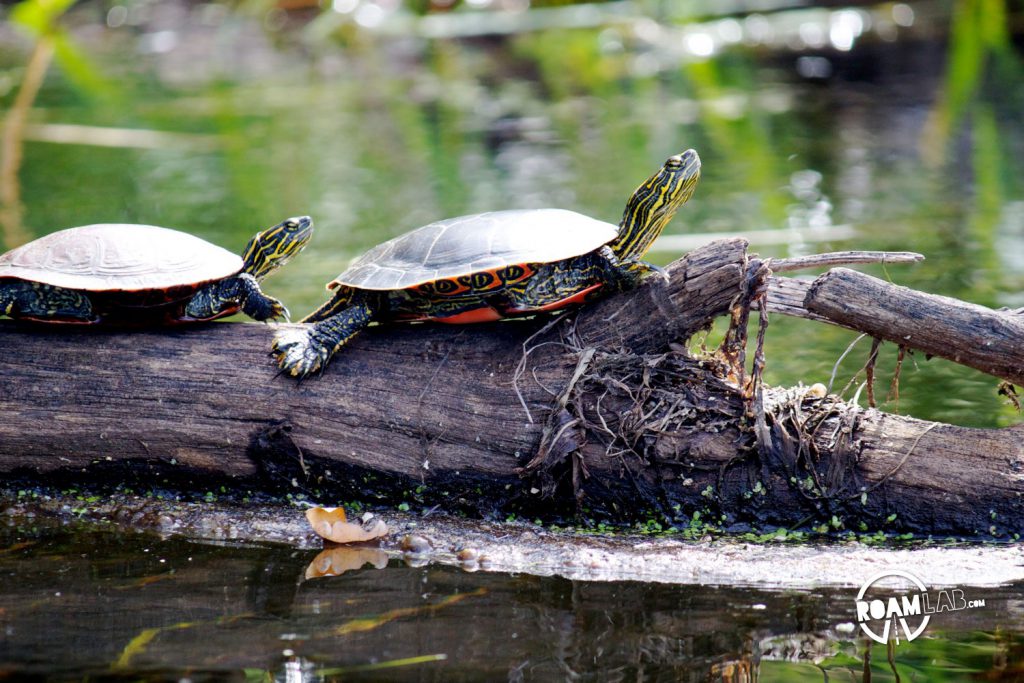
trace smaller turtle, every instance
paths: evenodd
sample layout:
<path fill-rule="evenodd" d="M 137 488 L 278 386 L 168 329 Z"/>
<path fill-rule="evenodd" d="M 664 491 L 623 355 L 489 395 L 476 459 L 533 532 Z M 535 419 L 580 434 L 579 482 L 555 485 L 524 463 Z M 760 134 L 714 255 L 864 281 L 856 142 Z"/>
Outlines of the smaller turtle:
<path fill-rule="evenodd" d="M 347 270 L 327 285 L 334 297 L 300 322 L 316 323 L 306 328 L 281 330 L 274 339 L 273 353 L 283 371 L 300 378 L 322 370 L 341 346 L 371 322 L 430 320 L 449 323 L 484 322 L 557 310 L 610 293 L 630 289 L 659 269 L 641 259 L 681 205 L 691 197 L 700 176 L 700 157 L 691 149 L 670 158 L 631 195 L 618 226 L 566 210 L 548 209 L 491 212 L 437 221 L 378 245 L 357 259 Z"/>
<path fill-rule="evenodd" d="M 190 234 L 156 226 L 128 224 L 98 224 L 65 229 L 43 237 L 0 255 L 0 313 L 15 319 L 56 323 L 139 325 L 168 324 L 213 320 L 240 311 L 259 321 L 288 316 L 287 310 L 278 300 L 263 293 L 258 283 L 269 273 L 286 262 L 306 245 L 312 234 L 312 220 L 306 216 L 289 219 L 252 237 L 240 256 Z"/>

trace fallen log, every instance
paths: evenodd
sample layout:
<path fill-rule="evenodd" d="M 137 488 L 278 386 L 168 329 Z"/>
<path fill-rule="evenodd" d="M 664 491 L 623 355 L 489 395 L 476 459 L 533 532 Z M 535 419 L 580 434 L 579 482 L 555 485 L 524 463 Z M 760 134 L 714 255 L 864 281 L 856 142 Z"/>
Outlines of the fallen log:
<path fill-rule="evenodd" d="M 1019 315 L 994 310 L 970 303 L 916 291 L 844 268 L 837 268 L 816 279 L 807 292 L 804 303 L 807 309 L 823 317 L 883 339 L 949 359 L 1019 385 L 1024 385 L 1024 322 Z"/>
<path fill-rule="evenodd" d="M 930 356 L 939 356 L 981 371 L 1017 385 L 1024 385 L 1024 317 L 1017 311 L 996 310 L 951 298 L 921 292 L 844 268 L 836 268 L 811 281 L 775 276 L 770 278 L 766 303 L 768 311 L 831 324 L 862 332 L 902 347 L 919 350 Z"/>
<path fill-rule="evenodd" d="M 982 430 L 940 425 L 862 409 L 816 392 L 763 390 L 744 371 L 746 315 L 771 284 L 768 264 L 748 256 L 744 240 L 724 240 L 696 250 L 668 267 L 669 278 L 560 317 L 459 327 L 420 325 L 372 328 L 339 353 L 322 377 L 299 383 L 278 374 L 267 352 L 274 329 L 260 324 L 213 324 L 198 328 L 124 332 L 109 330 L 0 324 L 6 361 L 0 396 L 0 473 L 37 481 L 99 481 L 204 492 L 230 486 L 232 490 L 289 490 L 330 502 L 349 499 L 407 501 L 486 513 L 575 514 L 626 521 L 657 515 L 676 523 L 697 513 L 718 527 L 767 523 L 790 527 L 817 522 L 928 533 L 1005 535 L 1024 532 L 1022 429 Z M 734 325 L 720 357 L 695 358 L 680 344 L 722 315 L 732 315 Z"/>

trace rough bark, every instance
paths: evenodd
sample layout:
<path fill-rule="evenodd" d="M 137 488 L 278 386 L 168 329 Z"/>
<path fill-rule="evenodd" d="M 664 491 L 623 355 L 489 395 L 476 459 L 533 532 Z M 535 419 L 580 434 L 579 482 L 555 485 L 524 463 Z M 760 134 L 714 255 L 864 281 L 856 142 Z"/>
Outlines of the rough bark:
<path fill-rule="evenodd" d="M 576 512 L 631 520 L 656 510 L 673 519 L 698 511 L 724 525 L 757 521 L 787 525 L 839 516 L 848 521 L 932 533 L 1014 533 L 1024 530 L 1019 472 L 1024 465 L 1021 429 L 971 430 L 891 416 L 801 392 L 766 392 L 759 402 L 742 374 L 748 305 L 770 285 L 766 264 L 748 257 L 743 240 L 726 240 L 695 251 L 668 267 L 669 278 L 557 318 L 467 326 L 409 325 L 369 329 L 341 351 L 322 377 L 299 383 L 278 374 L 267 352 L 274 328 L 256 324 L 213 324 L 197 328 L 125 332 L 114 330 L 0 324 L 6 361 L 0 393 L 0 472 L 40 481 L 81 478 L 207 491 L 215 487 L 303 489 L 324 496 L 417 500 L 485 511 Z M 679 344 L 726 313 L 736 323 L 720 358 L 696 360 Z"/>
<path fill-rule="evenodd" d="M 804 304 L 810 312 L 873 336 L 946 358 L 1019 385 L 1024 385 L 1024 321 L 1019 314 L 997 311 L 959 300 L 920 292 L 844 268 L 836 268 L 819 277 L 807 291 Z"/>

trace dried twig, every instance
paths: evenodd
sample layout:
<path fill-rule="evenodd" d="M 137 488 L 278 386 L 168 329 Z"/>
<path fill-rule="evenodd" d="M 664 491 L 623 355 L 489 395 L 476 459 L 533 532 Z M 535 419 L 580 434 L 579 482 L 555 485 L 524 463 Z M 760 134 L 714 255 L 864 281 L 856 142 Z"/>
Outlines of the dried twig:
<path fill-rule="evenodd" d="M 855 345 L 862 339 L 868 335 L 865 334 L 861 334 L 853 340 L 839 357 L 834 365 L 827 387 L 827 393 L 832 393 L 832 389 L 837 375 L 839 366 L 844 359 L 852 350 Z"/>
<path fill-rule="evenodd" d="M 556 316 L 524 341 L 522 345 L 523 351 L 519 362 L 513 375 L 512 385 L 519 401 L 527 415 L 528 419 L 531 424 L 534 422 L 532 415 L 519 387 L 518 383 L 526 369 L 529 355 L 534 351 L 543 346 L 551 344 L 560 344 L 560 342 L 545 342 L 536 346 L 529 346 L 532 341 L 548 331 L 557 324 L 564 320 L 564 316 Z"/>
<path fill-rule="evenodd" d="M 874 386 L 875 368 L 882 339 L 875 337 L 873 341 L 867 362 L 865 366 L 868 405 L 872 408 L 877 408 L 874 391 Z"/>
<path fill-rule="evenodd" d="M 893 403 L 893 410 L 895 414 L 899 413 L 898 407 L 899 405 L 899 381 L 903 364 L 907 351 L 907 347 L 901 344 L 898 348 L 898 352 L 896 364 L 890 386 L 888 400 Z"/>
<path fill-rule="evenodd" d="M 856 251 L 842 251 L 788 258 L 769 258 L 766 263 L 773 272 L 785 272 L 820 267 L 829 267 L 837 265 L 879 263 L 911 263 L 923 261 L 925 257 L 921 254 L 913 252 Z"/>

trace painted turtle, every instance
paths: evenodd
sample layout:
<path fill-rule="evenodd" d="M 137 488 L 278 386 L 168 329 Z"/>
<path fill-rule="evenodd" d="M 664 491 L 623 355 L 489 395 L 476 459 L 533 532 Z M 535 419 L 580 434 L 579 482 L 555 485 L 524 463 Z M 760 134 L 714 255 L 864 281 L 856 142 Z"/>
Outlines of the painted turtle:
<path fill-rule="evenodd" d="M 226 316 L 240 310 L 259 321 L 288 316 L 281 302 L 264 294 L 257 283 L 303 248 L 313 234 L 310 217 L 294 217 L 255 235 L 248 243 L 241 257 L 193 235 L 157 226 L 125 224 L 98 224 L 60 230 L 0 255 L 0 312 L 16 319 L 56 323 L 144 325 L 204 321 Z"/>
<path fill-rule="evenodd" d="M 691 197 L 700 175 L 700 161 L 696 151 L 688 150 L 671 158 L 632 194 L 618 226 L 566 210 L 550 209 L 491 212 L 438 221 L 380 244 L 363 255 L 326 287 L 335 293 L 329 301 L 300 321 L 313 326 L 279 331 L 274 340 L 273 353 L 284 372 L 300 378 L 323 369 L 335 351 L 371 322 L 431 320 L 452 323 L 483 322 L 556 310 L 604 294 L 633 288 L 647 275 L 660 269 L 640 260 L 680 206 Z"/>

